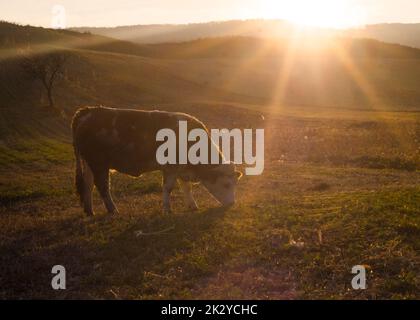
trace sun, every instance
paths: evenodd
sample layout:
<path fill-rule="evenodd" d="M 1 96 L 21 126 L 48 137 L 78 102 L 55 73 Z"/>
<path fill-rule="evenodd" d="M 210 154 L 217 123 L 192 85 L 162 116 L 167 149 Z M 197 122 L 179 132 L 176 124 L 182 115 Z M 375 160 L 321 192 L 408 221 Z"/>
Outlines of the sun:
<path fill-rule="evenodd" d="M 360 7 L 352 5 L 351 0 L 293 0 L 288 1 L 276 0 L 266 0 L 262 2 L 263 4 L 263 12 L 264 18 L 273 19 L 284 19 L 296 24 L 303 26 L 307 26 L 329 28 L 345 28 L 363 25 L 366 15 L 364 9 Z"/>

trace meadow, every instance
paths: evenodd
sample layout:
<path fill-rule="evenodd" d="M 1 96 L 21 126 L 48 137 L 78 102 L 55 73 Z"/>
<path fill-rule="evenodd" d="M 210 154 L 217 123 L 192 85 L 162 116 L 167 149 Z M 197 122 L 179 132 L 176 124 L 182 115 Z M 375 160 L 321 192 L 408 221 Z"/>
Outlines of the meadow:
<path fill-rule="evenodd" d="M 420 193 L 420 122 L 418 103 L 420 97 L 419 50 L 377 42 L 353 40 L 345 45 L 351 65 L 326 50 L 310 56 L 307 51 L 299 53 L 292 68 L 287 64 L 286 45 L 243 38 L 217 38 L 176 44 L 138 45 L 93 35 L 0 23 L 0 299 L 199 299 L 419 299 Z M 197 212 L 186 211 L 179 189 L 173 193 L 174 214 L 163 215 L 161 204 L 161 177 L 159 173 L 151 173 L 135 179 L 116 173 L 112 175 L 112 192 L 121 215 L 108 216 L 95 190 L 96 216 L 89 218 L 83 214 L 74 189 L 74 162 L 70 129 L 71 117 L 77 106 L 100 105 L 186 112 L 198 117 L 211 128 L 265 128 L 265 172 L 259 177 L 244 176 L 238 185 L 236 206 L 222 211 L 201 185 L 193 191 L 201 209 Z M 18 45 L 28 45 L 41 51 L 64 51 L 70 55 L 64 75 L 54 90 L 57 104 L 64 112 L 60 116 L 43 108 L 42 88 L 23 74 L 15 57 Z M 67 290 L 57 291 L 51 289 L 52 267 L 58 264 L 65 266 L 67 273 Z M 367 290 L 353 290 L 351 268 L 363 264 L 368 271 Z M 291 77 L 285 86 L 284 73 Z"/>
<path fill-rule="evenodd" d="M 119 216 L 111 217 L 106 214 L 99 197 L 95 196 L 96 217 L 88 218 L 83 215 L 73 188 L 73 154 L 69 139 L 38 138 L 15 142 L 12 148 L 3 145 L 1 155 L 0 241 L 1 247 L 0 298 L 173 299 L 205 298 L 274 299 L 346 299 L 410 299 L 418 298 L 419 279 L 418 275 L 420 176 L 418 170 L 419 119 L 417 114 L 386 113 L 386 117 L 366 112 L 316 116 L 311 112 L 311 117 L 275 114 L 260 121 L 266 130 L 266 169 L 261 177 L 244 177 L 239 184 L 237 205 L 226 211 L 221 210 L 202 187 L 194 191 L 201 209 L 197 212 L 186 211 L 179 190 L 174 193 L 174 215 L 162 215 L 160 174 L 154 173 L 135 179 L 119 174 L 112 175 L 113 193 L 121 212 Z M 356 291 L 351 288 L 351 268 L 355 265 L 365 265 L 369 269 L 367 290 Z M 67 290 L 55 291 L 50 288 L 51 269 L 54 264 L 65 265 L 68 276 Z M 224 111 L 224 121 L 246 126 L 259 112 L 238 110 L 232 107 Z M 212 126 L 220 122 L 204 113 L 197 115 Z"/>

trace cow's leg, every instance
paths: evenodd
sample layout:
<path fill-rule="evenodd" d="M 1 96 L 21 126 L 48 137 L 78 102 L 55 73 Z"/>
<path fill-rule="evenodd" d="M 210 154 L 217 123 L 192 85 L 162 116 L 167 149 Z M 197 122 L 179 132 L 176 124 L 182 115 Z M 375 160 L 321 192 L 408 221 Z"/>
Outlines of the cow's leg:
<path fill-rule="evenodd" d="M 115 214 L 119 213 L 112 199 L 110 192 L 110 186 L 109 169 L 105 168 L 107 169 L 102 169 L 96 170 L 93 172 L 94 176 L 94 181 L 95 185 L 99 192 L 102 198 L 107 210 L 109 214 Z"/>
<path fill-rule="evenodd" d="M 87 163 L 83 159 L 83 185 L 84 183 L 83 192 L 83 205 L 84 211 L 88 216 L 92 216 L 94 215 L 92 203 L 92 193 L 94 184 L 94 180 L 92 171 Z"/>
<path fill-rule="evenodd" d="M 186 205 L 187 205 L 188 209 L 193 210 L 198 210 L 198 207 L 192 193 L 192 186 L 191 182 L 181 180 L 180 178 L 178 181 L 181 188 L 183 192 Z"/>
<path fill-rule="evenodd" d="M 170 213 L 171 211 L 170 199 L 170 195 L 175 185 L 177 178 L 176 174 L 166 173 L 164 171 L 163 176 L 163 205 L 164 213 Z"/>

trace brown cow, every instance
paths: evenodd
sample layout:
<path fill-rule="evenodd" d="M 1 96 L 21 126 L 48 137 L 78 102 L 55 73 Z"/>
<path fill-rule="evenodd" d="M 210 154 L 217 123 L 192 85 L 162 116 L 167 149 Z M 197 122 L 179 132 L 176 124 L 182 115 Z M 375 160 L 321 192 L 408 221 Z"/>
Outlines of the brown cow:
<path fill-rule="evenodd" d="M 208 132 L 203 123 L 190 115 L 179 113 L 106 108 L 102 107 L 87 107 L 77 110 L 72 123 L 74 149 L 76 160 L 76 186 L 84 210 L 87 215 L 93 215 L 92 200 L 92 192 L 94 184 L 101 196 L 109 214 L 119 213 L 110 195 L 110 182 L 109 171 L 113 170 L 137 177 L 146 172 L 159 170 L 163 172 L 163 206 L 165 212 L 170 212 L 170 194 L 178 180 L 184 193 L 187 206 L 191 209 L 198 209 L 191 191 L 191 182 L 201 182 L 212 195 L 223 205 L 229 206 L 235 202 L 235 190 L 236 184 L 241 175 L 232 164 L 171 165 L 160 165 L 156 159 L 156 151 L 162 142 L 156 141 L 157 132 L 163 128 L 177 130 L 179 121 L 187 121 L 189 130 L 200 127 Z"/>

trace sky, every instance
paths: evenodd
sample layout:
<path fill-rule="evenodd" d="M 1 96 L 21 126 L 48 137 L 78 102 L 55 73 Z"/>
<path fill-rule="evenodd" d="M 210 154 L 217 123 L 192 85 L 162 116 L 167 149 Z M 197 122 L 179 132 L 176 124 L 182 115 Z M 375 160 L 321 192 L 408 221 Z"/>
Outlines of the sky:
<path fill-rule="evenodd" d="M 368 24 L 391 22 L 413 23 L 420 22 L 420 0 L 118 0 L 23 0 L 0 0 L 0 20 L 47 27 L 104 26 L 130 25 L 141 24 L 163 24 L 168 23 L 175 24 L 242 19 L 262 18 L 267 19 L 285 19 L 300 24 L 327 27 L 343 28 Z"/>

